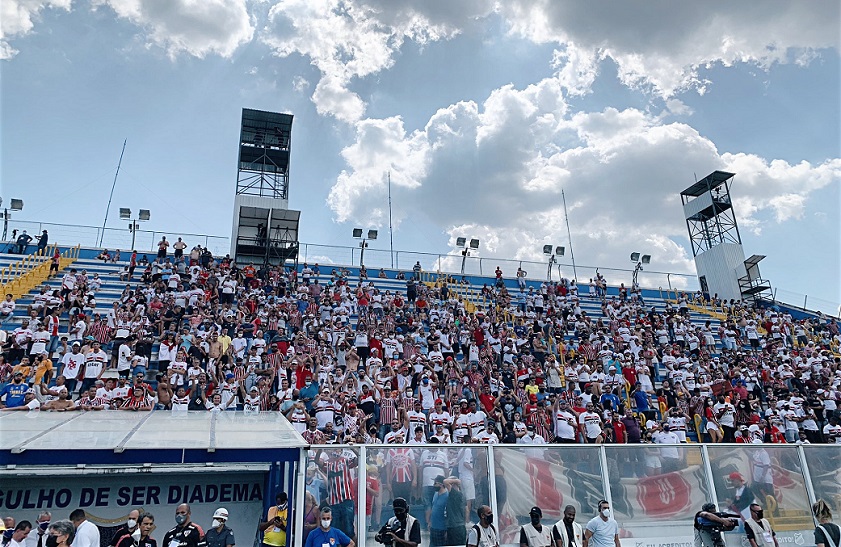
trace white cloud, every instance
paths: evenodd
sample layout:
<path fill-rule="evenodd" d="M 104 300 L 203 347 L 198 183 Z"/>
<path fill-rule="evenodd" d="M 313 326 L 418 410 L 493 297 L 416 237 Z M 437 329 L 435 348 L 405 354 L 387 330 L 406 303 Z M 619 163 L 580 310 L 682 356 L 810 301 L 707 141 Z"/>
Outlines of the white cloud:
<path fill-rule="evenodd" d="M 307 90 L 310 86 L 310 82 L 302 76 L 298 75 L 293 78 L 292 83 L 293 88 L 296 92 L 301 93 Z"/>
<path fill-rule="evenodd" d="M 822 0 L 809 3 L 809 9 L 803 9 L 802 3 L 785 0 L 758 3 L 744 2 L 680 3 L 664 1 L 635 1 L 618 3 L 560 2 L 549 0 L 513 0 L 499 4 L 499 10 L 511 25 L 511 31 L 536 42 L 566 44 L 566 55 L 573 60 L 590 59 L 597 55 L 611 58 L 617 63 L 620 81 L 632 87 L 650 87 L 657 93 L 667 97 L 687 88 L 703 90 L 706 84 L 699 75 L 699 68 L 717 63 L 727 66 L 741 62 L 755 63 L 764 69 L 777 62 L 806 63 L 813 59 L 818 48 L 839 47 L 838 23 L 841 7 L 836 0 Z"/>
<path fill-rule="evenodd" d="M 841 159 L 831 159 L 817 166 L 804 162 L 794 165 L 749 154 L 720 154 L 713 143 L 686 123 L 665 123 L 660 118 L 635 109 L 613 109 L 567 115 L 561 84 L 553 77 L 521 90 L 508 86 L 493 91 L 483 103 L 459 102 L 436 112 L 421 131 L 407 132 L 399 118 L 360 121 L 355 142 L 342 152 L 347 165 L 331 191 L 328 202 L 338 221 L 383 223 L 385 211 L 370 205 L 385 202 L 385 170 L 392 170 L 395 225 L 411 215 L 422 214 L 449 234 L 451 246 L 456 236 L 479 237 L 482 241 L 481 254 L 542 261 L 541 247 L 545 244 L 569 246 L 560 191 L 566 191 L 577 263 L 627 267 L 631 250 L 653 255 L 651 270 L 692 272 L 691 256 L 675 240 L 687 238 L 678 193 L 693 182 L 692 172 L 702 176 L 718 168 L 737 172 L 734 195 L 739 224 L 761 230 L 765 212 L 773 213 L 776 223 L 798 219 L 806 210 L 810 193 L 841 180 Z"/>
<path fill-rule="evenodd" d="M 47 8 L 54 8 L 70 10 L 72 0 L 3 0 L 0 4 L 0 59 L 11 59 L 19 52 L 7 41 L 13 37 L 25 35 L 31 32 L 41 11 Z"/>
<path fill-rule="evenodd" d="M 395 55 L 407 39 L 420 44 L 453 37 L 472 18 L 488 15 L 492 8 L 492 3 L 485 1 L 412 3 L 408 2 L 335 0 L 280 0 L 269 11 L 268 24 L 262 35 L 262 40 L 271 47 L 278 56 L 284 57 L 294 54 L 304 55 L 323 74 L 316 86 L 312 98 L 319 113 L 333 115 L 338 119 L 351 123 L 363 118 L 365 107 L 363 100 L 349 89 L 352 80 L 375 74 L 392 66 Z"/>
<path fill-rule="evenodd" d="M 208 54 L 217 54 L 223 57 L 230 57 L 240 45 L 251 41 L 254 31 L 254 25 L 248 13 L 245 0 L 94 0 L 94 6 L 106 5 L 112 8 L 118 16 L 129 20 L 145 29 L 151 43 L 166 49 L 170 56 L 185 53 L 198 57 L 204 57 Z"/>

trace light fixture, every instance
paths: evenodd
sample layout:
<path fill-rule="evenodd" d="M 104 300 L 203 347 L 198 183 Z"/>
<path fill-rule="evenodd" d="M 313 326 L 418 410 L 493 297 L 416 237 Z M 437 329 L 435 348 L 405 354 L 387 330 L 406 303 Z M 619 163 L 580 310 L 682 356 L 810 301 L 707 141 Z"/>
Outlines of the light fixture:
<path fill-rule="evenodd" d="M 142 221 L 146 221 L 150 220 L 150 210 L 144 209 L 140 209 L 139 212 L 138 219 Z"/>
<path fill-rule="evenodd" d="M 119 218 L 122 219 L 130 219 L 131 217 L 131 210 L 128 208 L 119 208 Z"/>
<path fill-rule="evenodd" d="M 19 199 L 15 199 L 13 197 L 10 201 L 10 209 L 13 211 L 19 211 L 23 209 L 23 201 Z"/>
<path fill-rule="evenodd" d="M 376 240 L 378 235 L 378 231 L 376 230 L 368 230 L 367 239 L 374 240 Z"/>
<path fill-rule="evenodd" d="M 456 242 L 456 246 L 459 247 L 464 247 L 466 244 L 466 238 L 464 237 L 458 237 Z"/>
<path fill-rule="evenodd" d="M 354 228 L 352 233 L 354 238 L 361 238 L 362 236 L 363 230 L 360 228 Z"/>
<path fill-rule="evenodd" d="M 641 259 L 641 262 L 644 264 L 649 264 L 651 259 L 651 256 L 649 255 L 643 255 Z"/>
<path fill-rule="evenodd" d="M 471 239 L 469 245 L 471 249 L 478 249 L 480 244 L 479 239 L 474 239 Z"/>
<path fill-rule="evenodd" d="M 632 252 L 630 256 L 630 260 L 633 262 L 638 262 L 640 258 L 640 253 L 638 252 Z"/>

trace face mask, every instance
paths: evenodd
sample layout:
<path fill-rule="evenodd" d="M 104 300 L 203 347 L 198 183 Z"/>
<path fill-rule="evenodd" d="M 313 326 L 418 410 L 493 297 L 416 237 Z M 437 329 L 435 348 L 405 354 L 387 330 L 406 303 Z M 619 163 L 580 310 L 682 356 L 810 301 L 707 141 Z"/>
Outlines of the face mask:
<path fill-rule="evenodd" d="M 57 547 L 58 543 L 57 537 L 56 536 L 48 535 L 45 542 L 46 547 Z"/>
<path fill-rule="evenodd" d="M 175 521 L 177 525 L 182 525 L 187 519 L 186 515 L 180 515 L 180 514 L 175 516 Z"/>
<path fill-rule="evenodd" d="M 223 522 L 217 519 L 213 519 L 212 522 L 212 528 L 218 528 L 222 523 Z"/>
<path fill-rule="evenodd" d="M 485 518 L 485 522 L 488 524 L 492 524 L 493 522 L 493 516 L 492 514 L 488 514 L 483 518 Z"/>
<path fill-rule="evenodd" d="M 137 525 L 137 521 L 134 519 L 128 519 L 127 522 L 127 527 L 129 528 L 133 528 Z"/>
<path fill-rule="evenodd" d="M 50 524 L 50 521 L 44 521 L 46 522 L 41 522 L 39 523 L 39 527 L 42 531 L 46 531 Z"/>
<path fill-rule="evenodd" d="M 139 542 L 139 541 L 141 537 L 141 532 L 139 528 L 138 529 L 134 531 L 131 535 L 131 536 L 135 542 Z"/>
<path fill-rule="evenodd" d="M 312 383 L 313 382 L 308 381 L 306 383 L 305 381 L 305 385 L 309 387 Z"/>
<path fill-rule="evenodd" d="M 764 511 L 762 510 L 756 511 L 757 519 L 762 519 L 764 516 Z"/>
<path fill-rule="evenodd" d="M 606 509 L 602 509 L 601 514 L 606 518 L 610 518 L 611 514 L 611 512 L 609 508 L 604 508 Z"/>
<path fill-rule="evenodd" d="M 331 519 L 323 519 L 322 518 L 321 523 L 322 528 L 329 528 L 331 524 Z"/>

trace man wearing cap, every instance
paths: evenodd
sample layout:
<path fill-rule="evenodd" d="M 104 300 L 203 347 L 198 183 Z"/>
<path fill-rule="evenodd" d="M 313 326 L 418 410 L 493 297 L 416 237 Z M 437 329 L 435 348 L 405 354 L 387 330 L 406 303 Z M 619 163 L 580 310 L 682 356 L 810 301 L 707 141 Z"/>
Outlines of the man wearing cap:
<path fill-rule="evenodd" d="M 228 511 L 224 508 L 218 508 L 213 515 L 212 525 L 205 535 L 205 539 L 207 543 L 207 547 L 235 547 L 235 539 L 233 530 L 226 525 L 228 518 Z"/>
<path fill-rule="evenodd" d="M 275 498 L 276 504 L 269 508 L 266 521 L 260 523 L 259 529 L 263 534 L 262 547 L 285 547 L 287 542 L 288 512 L 288 497 L 286 492 L 278 492 Z"/>
<path fill-rule="evenodd" d="M 553 544 L 551 527 L 543 526 L 541 522 L 542 516 L 542 510 L 536 506 L 529 511 L 530 522 L 521 527 L 519 543 L 521 547 L 549 547 Z"/>
<path fill-rule="evenodd" d="M 394 515 L 383 528 L 378 535 L 381 538 L 386 535 L 392 538 L 394 547 L 418 547 L 421 541 L 420 523 L 416 518 L 409 514 L 409 507 L 406 499 L 397 496 L 392 503 Z M 399 531 L 393 533 L 395 521 L 400 523 Z"/>
<path fill-rule="evenodd" d="M 747 484 L 743 476 L 739 472 L 736 471 L 729 473 L 728 478 L 731 485 L 735 490 L 734 497 L 731 506 L 737 510 L 743 517 L 746 520 L 750 518 L 750 505 L 756 501 L 754 493 Z"/>
<path fill-rule="evenodd" d="M 554 525 L 552 533 L 556 547 L 581 547 L 583 544 L 583 529 L 581 525 L 575 522 L 576 511 L 575 507 L 571 505 L 567 505 L 564 509 L 564 517 Z"/>
<path fill-rule="evenodd" d="M 79 378 L 85 362 L 85 357 L 80 351 L 81 347 L 80 342 L 76 341 L 71 344 L 71 351 L 64 354 L 61 360 L 62 368 L 62 375 L 65 376 L 67 388 L 71 393 L 74 392 L 77 385 L 77 379 Z"/>

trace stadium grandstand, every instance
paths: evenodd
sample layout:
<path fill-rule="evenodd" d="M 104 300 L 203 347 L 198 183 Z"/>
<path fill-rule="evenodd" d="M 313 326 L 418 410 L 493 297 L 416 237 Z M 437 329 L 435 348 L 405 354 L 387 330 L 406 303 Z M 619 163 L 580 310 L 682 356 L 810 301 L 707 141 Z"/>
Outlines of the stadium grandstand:
<path fill-rule="evenodd" d="M 140 230 L 150 211 L 119 211 L 131 230 L 10 222 L 6 211 L 0 269 L 3 299 L 0 305 L 0 477 L 0 511 L 67 506 L 76 499 L 99 512 L 91 516 L 102 530 L 126 520 L 129 507 L 174 511 L 179 502 L 190 502 L 197 518 L 230 517 L 238 535 L 272 547 L 300 547 L 319 524 L 319 508 L 331 508 L 332 525 L 363 547 L 382 540 L 394 500 L 405 499 L 431 547 L 468 544 L 467 534 L 480 514 L 496 514 L 500 545 L 523 545 L 519 530 L 536 512 L 547 526 L 559 521 L 570 506 L 587 520 L 604 501 L 611 505 L 625 547 L 687 547 L 693 542 L 693 516 L 709 502 L 745 521 L 758 503 L 781 542 L 801 545 L 814 524 L 809 506 L 819 499 L 841 510 L 841 344 L 836 305 L 830 315 L 769 300 L 770 285 L 758 272 L 759 254 L 745 259 L 729 193 L 733 173 L 715 171 L 681 193 L 698 277 L 649 270 L 649 256 L 632 253 L 633 271 L 562 264 L 564 247 L 544 247 L 549 261 L 541 264 L 468 256 L 480 241 L 461 239 L 451 255 L 368 249 L 378 232 L 354 229 L 360 247 L 345 248 L 299 242 L 299 212 L 287 209 L 292 115 L 243 109 L 232 235 L 228 238 Z M 289 498 L 286 525 L 274 519 Z M 726 534 L 734 547 L 745 538 L 742 534 Z"/>

